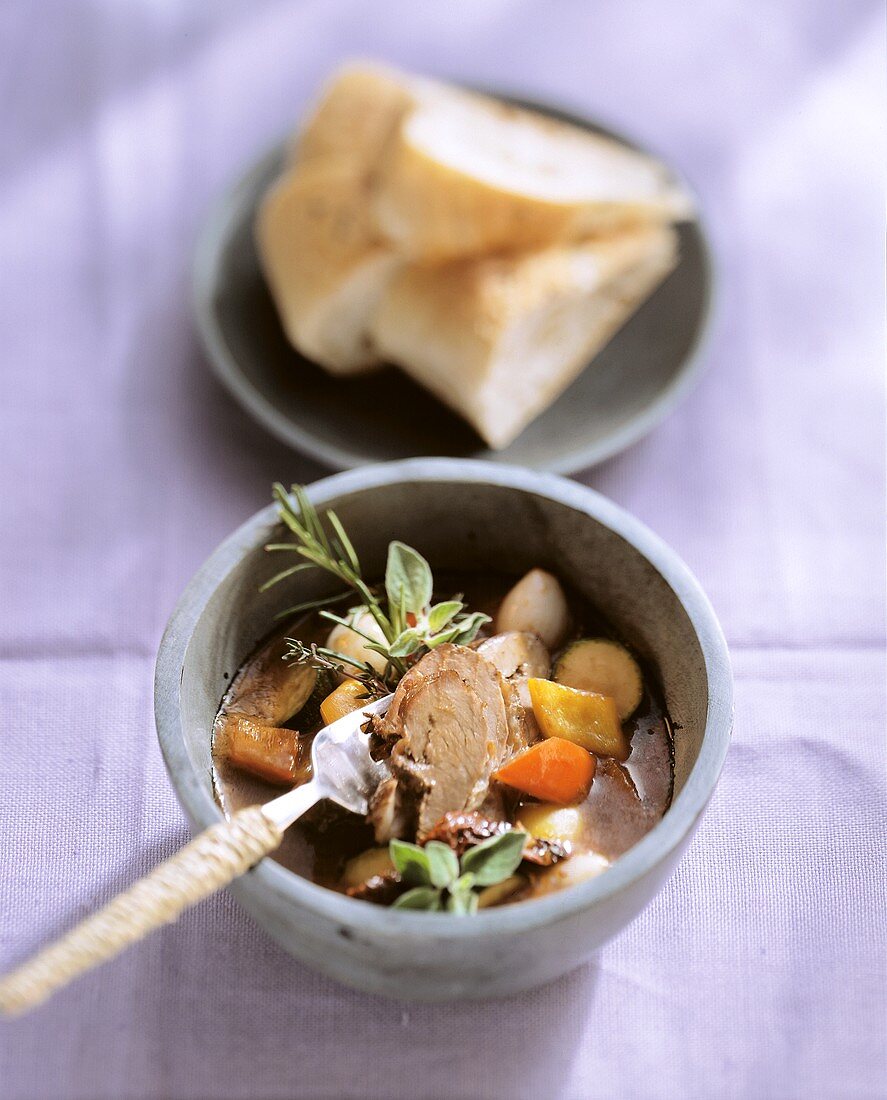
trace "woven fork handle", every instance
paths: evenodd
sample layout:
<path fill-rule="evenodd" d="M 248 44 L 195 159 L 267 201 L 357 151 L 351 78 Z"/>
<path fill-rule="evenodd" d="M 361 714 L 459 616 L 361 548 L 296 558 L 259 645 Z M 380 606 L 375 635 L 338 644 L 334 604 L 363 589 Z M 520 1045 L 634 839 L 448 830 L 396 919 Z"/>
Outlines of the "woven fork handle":
<path fill-rule="evenodd" d="M 233 881 L 281 843 L 283 831 L 263 814 L 260 806 L 238 812 L 232 819 L 214 825 L 110 903 L 0 981 L 0 1012 L 11 1017 L 30 1010 L 76 977 L 111 958 L 156 929 L 175 920 L 185 910 Z"/>

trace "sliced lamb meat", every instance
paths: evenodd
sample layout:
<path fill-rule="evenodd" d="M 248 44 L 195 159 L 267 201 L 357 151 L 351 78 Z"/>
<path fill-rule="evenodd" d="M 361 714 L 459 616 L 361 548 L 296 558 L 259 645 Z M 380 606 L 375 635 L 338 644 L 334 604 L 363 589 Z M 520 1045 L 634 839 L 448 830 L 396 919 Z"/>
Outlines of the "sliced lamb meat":
<path fill-rule="evenodd" d="M 410 834 L 413 816 L 408 805 L 404 807 L 397 779 L 392 777 L 383 781 L 372 796 L 367 817 L 369 824 L 373 827 L 377 843 L 384 844 L 394 838 L 406 839 Z"/>
<path fill-rule="evenodd" d="M 496 667 L 505 680 L 517 688 L 522 702 L 527 707 L 531 706 L 527 681 L 530 677 L 547 678 L 550 672 L 551 660 L 549 652 L 537 635 L 527 632 L 512 631 L 498 634 L 486 639 L 477 646 L 477 651 Z"/>
<path fill-rule="evenodd" d="M 515 790 L 493 780 L 483 801 L 477 808 L 476 812 L 486 818 L 496 821 L 507 821 L 511 819 L 517 808 L 518 796 Z"/>
<path fill-rule="evenodd" d="M 477 812 L 457 813 L 446 813 L 426 836 L 425 841 L 437 840 L 448 845 L 460 856 L 469 848 L 493 837 L 509 831 L 512 827 L 508 822 L 490 819 Z M 566 858 L 571 854 L 571 843 L 551 840 L 537 839 L 528 834 L 523 853 L 523 860 L 541 866 L 549 866 Z"/>
<path fill-rule="evenodd" d="M 528 685 L 529 677 L 547 678 L 550 672 L 551 660 L 549 652 L 537 635 L 527 632 L 510 631 L 498 634 L 486 639 L 477 646 L 477 651 L 497 668 L 505 683 L 506 706 L 516 751 L 538 739 L 540 734 L 532 709 Z"/>
<path fill-rule="evenodd" d="M 377 749 L 391 746 L 388 763 L 397 785 L 400 807 L 412 807 L 411 822 L 419 839 L 447 812 L 477 809 L 487 796 L 492 773 L 519 748 L 507 718 L 505 686 L 496 668 L 474 649 L 450 644 L 440 646 L 423 657 L 401 680 L 386 716 L 373 722 Z M 392 797 L 387 789 L 372 800 L 370 818 L 376 817 L 376 800 Z"/>

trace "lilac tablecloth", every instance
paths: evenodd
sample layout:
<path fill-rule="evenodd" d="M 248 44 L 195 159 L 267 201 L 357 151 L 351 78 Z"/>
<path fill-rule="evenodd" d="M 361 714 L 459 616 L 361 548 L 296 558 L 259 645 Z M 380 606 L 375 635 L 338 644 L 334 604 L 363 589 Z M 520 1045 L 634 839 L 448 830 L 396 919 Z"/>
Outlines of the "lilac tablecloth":
<path fill-rule="evenodd" d="M 173 851 L 187 836 L 155 743 L 151 704 L 152 662 L 163 625 L 189 575 L 227 532 L 267 501 L 271 479 L 314 479 L 321 469 L 266 438 L 217 388 L 199 354 L 188 308 L 188 264 L 196 230 L 211 201 L 254 155 L 298 117 L 311 91 L 336 60 L 358 53 L 564 102 L 630 130 L 680 164 L 704 196 L 722 269 L 721 305 L 706 378 L 686 403 L 640 446 L 581 477 L 644 519 L 687 559 L 715 603 L 732 649 L 737 685 L 735 740 L 712 807 L 677 874 L 647 912 L 588 965 L 536 993 L 493 1004 L 414 1006 L 359 995 L 311 973 L 274 946 L 227 895 L 216 898 L 24 1020 L 0 1026 L 0 1096 L 86 1098 L 873 1097 L 885 1094 L 883 521 L 882 12 L 875 0 L 532 3 L 527 0 L 191 4 L 149 0 L 9 3 L 0 6 L 0 460 L 3 478 L 0 557 L 0 964 L 4 969 Z"/>

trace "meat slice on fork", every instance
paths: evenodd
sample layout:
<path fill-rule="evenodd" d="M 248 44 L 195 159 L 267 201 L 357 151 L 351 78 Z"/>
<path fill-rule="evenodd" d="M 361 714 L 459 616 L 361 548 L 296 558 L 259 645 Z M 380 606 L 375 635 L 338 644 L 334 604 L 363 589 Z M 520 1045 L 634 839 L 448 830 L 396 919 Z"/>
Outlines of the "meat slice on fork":
<path fill-rule="evenodd" d="M 480 808 L 490 792 L 491 774 L 525 744 L 508 717 L 512 690 L 492 663 L 474 649 L 446 643 L 427 654 L 401 680 L 386 716 L 374 721 L 375 744 L 380 755 L 387 755 L 392 778 L 381 785 L 371 803 L 369 817 L 380 843 L 395 835 L 415 835 L 420 842 L 447 812 L 462 812 Z"/>

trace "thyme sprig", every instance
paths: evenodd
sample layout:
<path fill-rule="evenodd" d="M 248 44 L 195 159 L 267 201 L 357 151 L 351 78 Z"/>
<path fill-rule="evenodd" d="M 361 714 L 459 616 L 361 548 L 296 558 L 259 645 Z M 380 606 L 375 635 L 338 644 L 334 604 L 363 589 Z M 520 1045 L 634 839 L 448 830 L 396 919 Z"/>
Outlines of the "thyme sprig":
<path fill-rule="evenodd" d="M 389 693 L 389 686 L 374 668 L 368 664 L 316 644 L 307 645 L 298 639 L 288 637 L 285 658 L 300 663 L 308 664 L 319 670 L 326 670 L 358 680 L 365 687 L 368 698 L 379 698 Z"/>
<path fill-rule="evenodd" d="M 383 588 L 365 583 L 357 553 L 338 516 L 331 510 L 324 512 L 327 528 L 302 487 L 295 484 L 289 492 L 278 482 L 272 489 L 281 520 L 296 538 L 293 542 L 267 544 L 266 550 L 295 553 L 305 560 L 279 572 L 262 586 L 262 592 L 303 570 L 320 569 L 332 575 L 346 586 L 344 591 L 298 604 L 279 613 L 278 618 L 318 609 L 321 616 L 358 634 L 366 651 L 380 654 L 386 661 L 381 673 L 369 663 L 325 647 L 308 646 L 296 639 L 289 639 L 288 659 L 321 667 L 347 668 L 375 694 L 390 691 L 414 662 L 431 649 L 446 642 L 469 644 L 489 617 L 483 614 L 466 612 L 460 596 L 432 606 L 433 576 L 427 561 L 416 550 L 397 540 L 390 542 Z M 342 617 L 328 608 L 357 594 L 361 602 Z M 382 640 L 371 636 L 357 625 L 367 611 L 379 628 Z"/>

